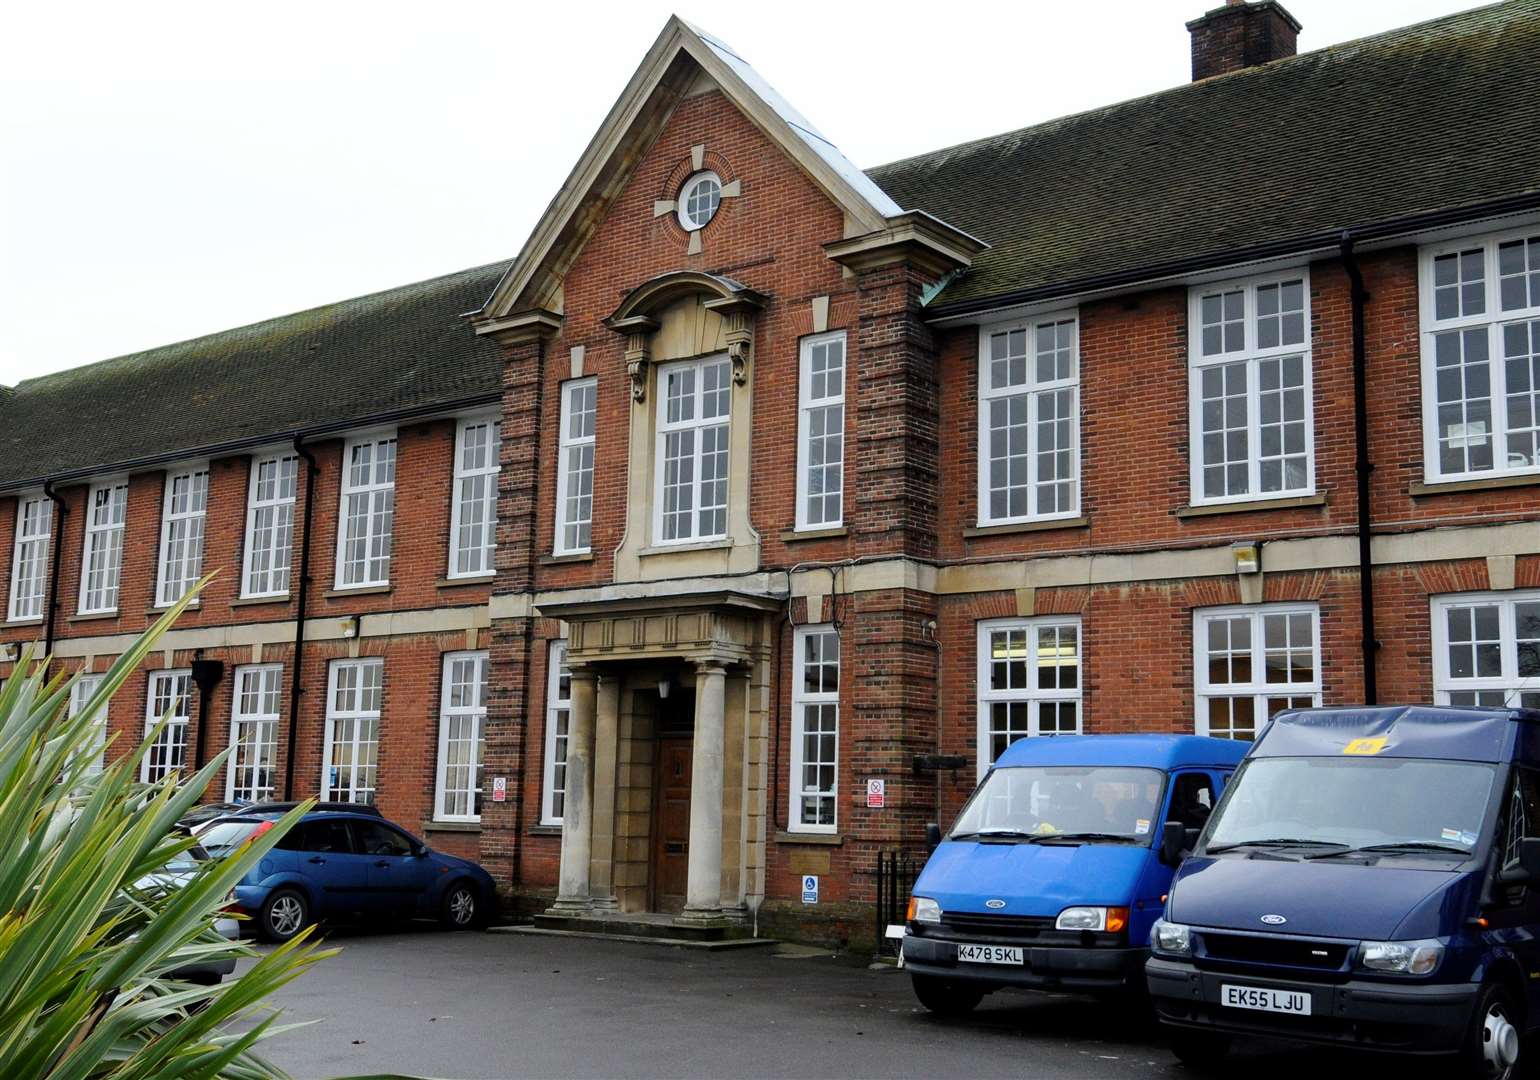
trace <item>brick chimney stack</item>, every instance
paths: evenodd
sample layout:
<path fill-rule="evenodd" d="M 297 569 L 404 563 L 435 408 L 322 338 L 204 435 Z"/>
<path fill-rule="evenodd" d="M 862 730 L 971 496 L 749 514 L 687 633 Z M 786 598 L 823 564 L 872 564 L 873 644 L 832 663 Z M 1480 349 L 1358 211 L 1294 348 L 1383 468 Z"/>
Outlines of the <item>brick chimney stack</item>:
<path fill-rule="evenodd" d="M 1192 79 L 1196 81 L 1296 55 L 1297 34 L 1301 28 L 1296 19 L 1275 0 L 1228 0 L 1226 6 L 1217 8 L 1186 24 L 1191 35 Z"/>

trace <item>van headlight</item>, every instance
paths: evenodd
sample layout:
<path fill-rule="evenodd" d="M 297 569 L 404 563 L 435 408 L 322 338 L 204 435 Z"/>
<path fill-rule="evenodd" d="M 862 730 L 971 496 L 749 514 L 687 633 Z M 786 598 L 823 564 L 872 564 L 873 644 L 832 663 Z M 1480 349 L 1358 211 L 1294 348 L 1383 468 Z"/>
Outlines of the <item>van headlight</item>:
<path fill-rule="evenodd" d="M 1056 919 L 1055 928 L 1059 930 L 1119 932 L 1126 928 L 1128 921 L 1128 909 L 1124 907 L 1074 906 L 1062 910 Z"/>
<path fill-rule="evenodd" d="M 1425 975 L 1434 971 L 1438 965 L 1444 952 L 1444 944 L 1437 940 L 1424 940 L 1379 942 L 1366 941 L 1361 943 L 1359 954 L 1359 966 L 1370 971 L 1413 975 Z"/>
<path fill-rule="evenodd" d="M 934 899 L 918 896 L 912 896 L 909 903 L 907 917 L 909 921 L 914 922 L 933 924 L 939 924 L 941 920 L 942 910 L 940 906 Z"/>
<path fill-rule="evenodd" d="M 1190 957 L 1192 953 L 1191 931 L 1190 926 L 1159 919 L 1152 925 L 1151 936 L 1151 949 L 1158 954 L 1179 957 Z"/>

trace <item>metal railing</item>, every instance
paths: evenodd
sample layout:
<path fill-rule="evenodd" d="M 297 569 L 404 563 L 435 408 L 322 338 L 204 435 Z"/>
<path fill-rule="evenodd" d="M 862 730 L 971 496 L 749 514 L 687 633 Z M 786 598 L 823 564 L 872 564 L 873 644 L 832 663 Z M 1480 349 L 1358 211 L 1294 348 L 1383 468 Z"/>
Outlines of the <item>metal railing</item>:
<path fill-rule="evenodd" d="M 901 850 L 878 851 L 876 864 L 875 951 L 878 955 L 887 954 L 896 955 L 901 942 L 886 938 L 886 930 L 889 925 L 904 923 L 911 889 L 927 859 L 926 854 Z"/>

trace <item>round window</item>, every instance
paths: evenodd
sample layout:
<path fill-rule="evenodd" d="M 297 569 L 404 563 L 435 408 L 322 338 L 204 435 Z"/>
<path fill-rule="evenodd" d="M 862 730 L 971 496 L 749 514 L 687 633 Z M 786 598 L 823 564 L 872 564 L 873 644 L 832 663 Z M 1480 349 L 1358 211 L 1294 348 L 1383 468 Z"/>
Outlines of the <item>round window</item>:
<path fill-rule="evenodd" d="M 678 201 L 678 218 L 681 225 L 686 231 L 694 231 L 703 228 L 715 215 L 721 203 L 721 182 L 714 172 L 707 171 L 694 174 L 688 179 L 681 190 Z"/>

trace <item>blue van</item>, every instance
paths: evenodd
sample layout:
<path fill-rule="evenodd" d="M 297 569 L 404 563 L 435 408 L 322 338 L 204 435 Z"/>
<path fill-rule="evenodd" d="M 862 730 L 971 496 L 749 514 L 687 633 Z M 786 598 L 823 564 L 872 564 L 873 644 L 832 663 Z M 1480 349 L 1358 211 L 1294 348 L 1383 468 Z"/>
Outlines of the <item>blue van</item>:
<path fill-rule="evenodd" d="M 939 841 L 912 889 L 902 954 L 920 1004 L 940 1015 L 964 1015 L 995 989 L 1013 987 L 1096 993 L 1141 990 L 1150 927 L 1159 912 L 1184 840 L 1194 840 L 1246 747 L 1233 741 L 1178 735 L 1100 735 L 1021 739 L 1004 751 L 974 792 L 945 839 Z"/>
<path fill-rule="evenodd" d="M 1498 708 L 1399 707 L 1315 709 L 1279 713 L 1260 735 L 1173 883 L 1163 917 L 1153 928 L 1147 975 L 1150 993 L 1179 1058 L 1199 1066 L 1217 1064 L 1235 1035 L 1257 1035 L 1389 1051 L 1458 1054 L 1461 1075 L 1498 1078 L 1518 1076 L 1522 1038 L 1540 1023 L 1540 712 Z"/>

